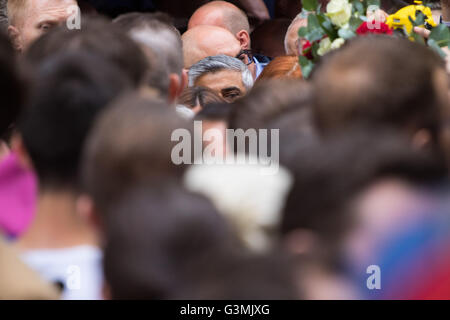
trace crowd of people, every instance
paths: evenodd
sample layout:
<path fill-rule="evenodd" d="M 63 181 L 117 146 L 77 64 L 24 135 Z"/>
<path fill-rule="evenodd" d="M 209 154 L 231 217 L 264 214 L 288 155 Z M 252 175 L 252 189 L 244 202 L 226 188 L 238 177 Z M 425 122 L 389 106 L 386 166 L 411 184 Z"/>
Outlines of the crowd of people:
<path fill-rule="evenodd" d="M 301 13 L 301 1 L 172 1 L 146 1 L 145 12 L 134 12 L 98 1 L 52 0 L 9 0 L 0 2 L 0 299 L 233 299 L 450 299 L 450 137 L 449 72 L 444 58 L 425 45 L 397 35 L 362 35 L 323 56 L 307 79 L 298 61 L 305 43 L 297 30 L 308 23 L 307 15 Z M 443 24 L 450 20 L 450 1 L 443 0 L 433 8 Z M 381 10 L 391 13 L 399 3 L 384 1 Z M 297 9 L 271 19 L 277 7 Z M 174 14 L 189 4 L 189 16 Z"/>

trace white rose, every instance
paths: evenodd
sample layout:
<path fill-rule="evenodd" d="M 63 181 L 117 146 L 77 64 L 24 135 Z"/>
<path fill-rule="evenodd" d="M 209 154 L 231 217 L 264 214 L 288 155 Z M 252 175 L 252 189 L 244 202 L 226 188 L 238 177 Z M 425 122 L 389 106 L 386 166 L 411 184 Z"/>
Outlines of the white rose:
<path fill-rule="evenodd" d="M 338 38 L 336 39 L 332 42 L 330 48 L 331 46 L 331 50 L 334 50 L 340 48 L 345 42 L 345 40 L 341 38 Z"/>
<path fill-rule="evenodd" d="M 346 24 L 350 20 L 352 11 L 352 5 L 347 1 L 349 0 L 331 0 L 327 5 L 326 11 L 327 13 L 326 14 L 330 19 L 332 23 L 340 27 L 341 27 Z"/>
<path fill-rule="evenodd" d="M 331 42 L 329 38 L 325 38 L 320 41 L 318 51 L 317 49 L 317 54 L 320 56 L 322 56 L 329 52 L 331 49 Z"/>

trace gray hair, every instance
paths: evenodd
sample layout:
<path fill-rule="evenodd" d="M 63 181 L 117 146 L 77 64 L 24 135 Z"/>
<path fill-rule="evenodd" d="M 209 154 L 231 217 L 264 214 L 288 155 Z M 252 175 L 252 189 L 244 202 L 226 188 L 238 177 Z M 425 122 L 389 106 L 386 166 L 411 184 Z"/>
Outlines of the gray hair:
<path fill-rule="evenodd" d="M 157 61 L 151 63 L 152 70 L 149 72 L 147 81 L 150 86 L 157 89 L 164 96 L 168 96 L 170 84 L 169 74 L 176 74 L 182 77 L 182 72 L 184 65 L 184 59 L 182 45 L 181 36 L 177 29 L 167 21 L 165 17 L 160 14 L 144 13 L 133 12 L 121 15 L 112 22 L 126 33 L 136 42 L 140 45 L 150 61 Z"/>
<path fill-rule="evenodd" d="M 207 57 L 193 65 L 189 70 L 188 76 L 189 78 L 189 87 L 193 87 L 197 79 L 206 73 L 212 73 L 223 70 L 231 70 L 242 73 L 242 80 L 245 87 L 249 90 L 253 85 L 254 81 L 251 73 L 245 64 L 239 59 L 224 55 L 217 55 L 213 56 Z"/>
<path fill-rule="evenodd" d="M 136 28 L 130 31 L 130 36 L 136 41 L 148 47 L 156 53 L 160 62 L 165 63 L 170 73 L 181 74 L 184 65 L 184 61 L 182 45 L 180 34 L 176 32 L 176 29 L 170 26 L 156 20 L 155 20 L 141 28 Z"/>
<path fill-rule="evenodd" d="M 114 23 L 127 32 L 131 38 L 141 45 L 150 49 L 155 55 L 162 67 L 172 73 L 181 75 L 184 64 L 184 60 L 181 36 L 177 29 L 167 21 L 161 19 L 166 19 L 160 15 L 148 13 L 135 13 L 124 14 L 115 19 Z"/>
<path fill-rule="evenodd" d="M 7 4 L 7 0 L 0 0 L 0 29 L 6 32 L 8 28 L 9 25 L 8 14 Z"/>

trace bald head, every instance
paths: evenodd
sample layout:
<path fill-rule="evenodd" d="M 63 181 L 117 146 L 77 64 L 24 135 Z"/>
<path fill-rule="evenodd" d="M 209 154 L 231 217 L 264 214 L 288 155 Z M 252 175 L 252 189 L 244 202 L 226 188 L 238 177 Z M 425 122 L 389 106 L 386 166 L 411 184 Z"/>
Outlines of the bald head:
<path fill-rule="evenodd" d="M 234 57 L 240 52 L 241 48 L 239 41 L 227 30 L 221 27 L 204 25 L 201 25 L 190 29 L 182 35 L 183 47 L 183 51 L 185 64 L 185 68 L 188 68 L 197 62 L 209 56 L 213 56 L 222 54 Z"/>
<path fill-rule="evenodd" d="M 284 42 L 286 55 L 298 55 L 299 40 L 298 31 L 301 27 L 306 27 L 307 23 L 307 18 L 301 17 L 299 14 L 292 22 L 288 28 L 287 32 L 286 33 Z"/>
<path fill-rule="evenodd" d="M 9 23 L 8 32 L 15 47 L 18 51 L 22 51 L 30 45 L 36 39 L 53 27 L 67 22 L 78 14 L 79 10 L 76 0 L 7 0 L 7 10 Z"/>
<path fill-rule="evenodd" d="M 240 9 L 231 3 L 224 1 L 212 1 L 202 6 L 194 12 L 189 21 L 188 25 L 188 29 L 190 29 L 200 25 L 209 25 L 221 27 L 226 29 L 234 35 L 243 30 L 250 34 L 250 28 L 248 19 L 245 13 Z"/>

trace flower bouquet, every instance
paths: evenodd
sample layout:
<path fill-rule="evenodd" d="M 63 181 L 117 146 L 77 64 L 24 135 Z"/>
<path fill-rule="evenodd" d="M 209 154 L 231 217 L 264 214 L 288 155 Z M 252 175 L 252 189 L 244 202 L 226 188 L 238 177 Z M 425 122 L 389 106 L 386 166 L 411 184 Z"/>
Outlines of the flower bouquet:
<path fill-rule="evenodd" d="M 394 29 L 398 29 L 412 40 L 427 44 L 444 56 L 441 47 L 450 45 L 450 32 L 445 25 L 438 25 L 434 27 L 426 21 L 430 18 L 422 12 L 427 10 L 418 10 L 416 6 L 408 11 L 415 13 L 406 16 L 407 21 L 413 26 L 426 26 L 432 29 L 427 41 L 415 34 L 412 27 L 384 23 L 391 21 L 398 21 L 395 17 L 391 20 L 380 8 L 380 0 L 330 0 L 324 13 L 316 0 L 302 0 L 303 8 L 302 13 L 307 20 L 307 26 L 300 28 L 298 32 L 301 42 L 299 61 L 302 69 L 303 76 L 307 78 L 320 57 L 332 50 L 339 48 L 350 38 L 371 33 L 392 35 Z"/>

